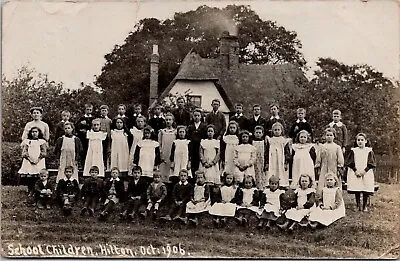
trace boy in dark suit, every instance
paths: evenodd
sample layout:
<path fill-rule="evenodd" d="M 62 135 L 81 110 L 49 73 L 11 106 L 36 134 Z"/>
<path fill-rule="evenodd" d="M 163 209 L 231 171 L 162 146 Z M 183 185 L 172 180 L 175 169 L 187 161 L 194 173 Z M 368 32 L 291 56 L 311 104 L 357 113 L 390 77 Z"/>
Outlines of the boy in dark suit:
<path fill-rule="evenodd" d="M 100 220 L 105 220 L 108 216 L 112 210 L 114 210 L 116 204 L 123 200 L 124 186 L 124 184 L 122 180 L 118 178 L 119 174 L 119 168 L 115 167 L 111 169 L 111 179 L 107 180 L 104 187 L 104 191 L 103 195 L 107 197 L 106 198 L 104 204 L 104 209 L 100 214 Z"/>
<path fill-rule="evenodd" d="M 154 131 L 153 139 L 157 141 L 158 139 L 158 131 L 166 127 L 166 123 L 164 118 L 161 115 L 162 107 L 161 105 L 157 105 L 154 107 L 153 114 L 153 115 L 151 119 L 150 120 L 149 118 L 148 125 L 152 127 Z"/>
<path fill-rule="evenodd" d="M 220 140 L 223 136 L 226 130 L 226 122 L 225 117 L 223 113 L 219 111 L 220 103 L 219 99 L 214 99 L 211 104 L 213 109 L 206 117 L 205 121 L 206 125 L 210 125 L 210 124 L 214 125 L 215 129 L 215 139 Z"/>
<path fill-rule="evenodd" d="M 244 116 L 243 111 L 243 104 L 239 103 L 238 102 L 235 106 L 236 114 L 230 117 L 231 122 L 232 120 L 238 123 L 239 125 L 240 130 L 247 130 L 248 126 L 248 119 Z M 250 132 L 255 131 L 253 130 L 249 130 Z"/>
<path fill-rule="evenodd" d="M 183 97 L 179 97 L 178 99 L 177 97 L 177 106 L 179 107 L 172 111 L 173 116 L 174 114 L 175 122 L 176 126 L 181 126 L 179 125 L 187 126 L 190 124 L 190 120 L 191 118 L 190 113 L 189 111 L 185 109 L 185 101 Z"/>
<path fill-rule="evenodd" d="M 193 113 L 193 123 L 188 126 L 187 135 L 187 137 L 190 141 L 189 148 L 189 152 L 191 163 L 191 169 L 192 173 L 194 173 L 199 169 L 200 161 L 200 145 L 201 139 L 205 139 L 207 136 L 207 125 L 201 122 L 202 115 L 202 111 L 199 109 L 195 109 Z"/>
<path fill-rule="evenodd" d="M 272 131 L 272 125 L 277 122 L 280 122 L 282 125 L 285 131 L 286 131 L 285 121 L 279 116 L 279 108 L 278 104 L 271 104 L 270 108 L 271 116 L 266 122 L 266 134 L 271 137 L 273 136 Z"/>
<path fill-rule="evenodd" d="M 249 120 L 249 125 L 248 129 L 254 136 L 254 130 L 256 126 L 262 126 L 265 130 L 266 128 L 266 120 L 265 118 L 261 116 L 261 107 L 259 104 L 255 104 L 254 106 L 253 104 L 253 115 Z M 266 133 L 265 131 L 264 135 L 265 137 L 265 133 Z"/>
<path fill-rule="evenodd" d="M 93 105 L 91 104 L 85 104 L 85 113 L 77 122 L 75 126 L 76 126 L 76 131 L 77 135 L 76 135 L 80 140 L 82 144 L 83 150 L 83 154 L 81 158 L 81 162 L 80 166 L 84 166 L 85 165 L 85 161 L 88 148 L 88 141 L 86 135 L 87 131 L 91 130 L 92 125 L 92 121 L 96 118 L 92 115 L 93 109 Z"/>
<path fill-rule="evenodd" d="M 298 132 L 302 130 L 306 130 L 309 134 L 310 132 L 311 140 L 313 140 L 312 129 L 311 125 L 305 120 L 306 112 L 307 111 L 303 108 L 299 108 L 298 110 L 297 108 L 297 119 L 295 123 L 292 126 L 289 133 L 289 137 L 295 142 Z"/>
<path fill-rule="evenodd" d="M 129 182 L 127 191 L 128 197 L 125 211 L 119 214 L 121 219 L 127 218 L 133 220 L 135 214 L 143 212 L 144 210 L 141 211 L 140 208 L 146 204 L 146 197 L 147 189 L 149 184 L 147 183 L 145 179 L 141 178 L 142 170 L 140 166 L 133 166 L 133 178 Z"/>
<path fill-rule="evenodd" d="M 71 179 L 73 172 L 73 167 L 71 166 L 66 166 L 64 172 L 65 177 L 59 180 L 56 190 L 57 194 L 57 198 L 61 205 L 64 215 L 68 215 L 71 214 L 72 208 L 73 203 L 78 199 L 80 191 L 78 181 L 75 179 Z"/>
<path fill-rule="evenodd" d="M 81 210 L 81 216 L 83 216 L 87 211 L 91 217 L 92 215 L 93 217 L 95 209 L 101 198 L 103 198 L 104 192 L 103 190 L 104 186 L 104 181 L 96 176 L 99 174 L 99 168 L 96 166 L 92 166 L 89 171 L 91 177 L 87 178 L 84 183 L 81 192 L 82 200 L 84 200 L 84 205 L 82 209 Z"/>
<path fill-rule="evenodd" d="M 69 111 L 64 110 L 63 112 L 62 110 L 61 116 L 62 120 L 57 124 L 55 132 L 54 142 L 56 142 L 58 138 L 63 136 L 64 134 L 64 124 L 70 120 L 71 114 Z"/>

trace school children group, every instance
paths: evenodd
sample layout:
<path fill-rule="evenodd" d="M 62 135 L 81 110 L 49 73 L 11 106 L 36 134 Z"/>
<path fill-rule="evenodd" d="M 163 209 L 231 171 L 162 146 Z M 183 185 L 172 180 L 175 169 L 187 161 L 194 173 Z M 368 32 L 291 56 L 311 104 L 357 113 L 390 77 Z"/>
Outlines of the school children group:
<path fill-rule="evenodd" d="M 251 215 L 258 217 L 258 228 L 276 226 L 292 231 L 297 226 L 326 226 L 345 216 L 345 207 L 342 195 L 342 176 L 347 172 L 347 191 L 354 194 L 358 210 L 367 212 L 368 197 L 374 193 L 374 169 L 376 165 L 372 149 L 367 146 L 367 136 L 362 133 L 356 134 L 354 148 L 348 149 L 347 127 L 341 122 L 341 111 L 333 110 L 333 121 L 327 125 L 322 138 L 313 143 L 313 129 L 305 119 L 306 111 L 301 108 L 297 110 L 297 120 L 290 126 L 287 138 L 285 134 L 286 123 L 279 115 L 279 107 L 275 104 L 270 105 L 271 116 L 268 120 L 261 116 L 261 105 L 253 105 L 253 115 L 247 119 L 243 114 L 243 104 L 235 104 L 236 114 L 231 117 L 227 126 L 224 114 L 219 111 L 220 102 L 216 99 L 212 101 L 212 111 L 204 117 L 201 109 L 196 109 L 191 113 L 185 109 L 184 97 L 177 99 L 178 108 L 164 113 L 161 105 L 156 105 L 149 120 L 142 115 L 140 104 L 135 106 L 135 113 L 132 118 L 125 115 L 126 105 L 118 105 L 118 115 L 111 120 L 108 116 L 108 105 L 100 106 L 100 117 L 93 117 L 93 105 L 85 105 L 85 115 L 74 124 L 69 121 L 70 113 L 63 110 L 62 119 L 55 132 L 55 153 L 60 160 L 55 189 L 48 181 L 48 172 L 45 167 L 49 137 L 49 126 L 41 120 L 42 110 L 39 106 L 31 109 L 32 121 L 26 124 L 22 137 L 22 166 L 18 173 L 34 177 L 28 182 L 28 189 L 34 193 L 38 208 L 51 208 L 51 200 L 55 194 L 64 214 L 71 214 L 73 204 L 80 200 L 84 203 L 80 213 L 92 216 L 99 211 L 99 218 L 103 220 L 119 208 L 121 220 L 134 220 L 139 216 L 165 222 L 173 220 L 198 225 L 200 213 L 207 212 L 212 215 L 215 226 L 223 226 L 229 218 L 235 219 L 238 224 L 246 226 Z M 79 184 L 78 170 L 83 167 L 83 184 Z M 110 177 L 105 177 L 106 170 L 110 171 Z"/>

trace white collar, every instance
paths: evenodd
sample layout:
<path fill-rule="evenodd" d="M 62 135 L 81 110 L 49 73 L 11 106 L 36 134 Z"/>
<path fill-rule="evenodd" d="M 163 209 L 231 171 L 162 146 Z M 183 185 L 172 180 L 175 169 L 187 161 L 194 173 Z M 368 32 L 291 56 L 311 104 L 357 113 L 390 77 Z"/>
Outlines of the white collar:
<path fill-rule="evenodd" d="M 115 178 L 116 179 L 112 178 L 110 180 L 111 182 L 115 180 L 116 181 L 120 181 L 119 177 Z"/>
<path fill-rule="evenodd" d="M 201 122 L 196 123 L 195 121 L 194 124 L 196 128 L 197 129 L 201 123 Z"/>
<path fill-rule="evenodd" d="M 63 177 L 64 181 L 68 182 L 66 181 L 72 181 L 76 179 L 72 177 L 69 179 L 68 179 L 65 177 L 64 178 Z"/>
<path fill-rule="evenodd" d="M 240 117 L 243 116 L 243 113 L 238 114 L 237 112 L 235 115 L 236 117 Z"/>
<path fill-rule="evenodd" d="M 304 123 L 306 123 L 306 120 L 304 118 L 301 122 Z M 300 121 L 298 118 L 296 121 L 296 123 L 300 123 Z"/>
<path fill-rule="evenodd" d="M 188 181 L 185 181 L 185 183 L 182 183 L 180 180 L 179 183 L 181 185 L 187 185 L 188 183 Z"/>
<path fill-rule="evenodd" d="M 219 110 L 215 111 L 216 112 L 212 111 L 213 114 L 218 114 Z"/>
<path fill-rule="evenodd" d="M 338 123 L 332 122 L 328 125 L 331 127 L 335 127 L 333 126 L 335 125 L 339 127 L 342 127 L 343 125 L 343 123 L 339 121 Z"/>
<path fill-rule="evenodd" d="M 107 116 L 100 116 L 100 119 L 108 119 L 110 118 L 106 115 Z"/>
<path fill-rule="evenodd" d="M 154 115 L 153 118 L 165 118 L 161 115 L 157 116 L 158 115 Z"/>
<path fill-rule="evenodd" d="M 117 118 L 120 117 L 118 118 L 122 118 L 126 117 L 124 113 L 124 115 L 119 115 L 118 113 Z"/>
<path fill-rule="evenodd" d="M 90 115 L 86 114 L 83 116 L 87 118 L 92 117 L 91 113 Z"/>
<path fill-rule="evenodd" d="M 45 187 L 48 181 L 46 180 L 41 182 L 43 183 L 41 184 L 43 184 Z"/>
<path fill-rule="evenodd" d="M 141 116 L 141 114 L 138 114 L 134 113 L 133 116 L 136 117 Z"/>
<path fill-rule="evenodd" d="M 280 119 L 279 115 L 277 116 L 271 116 L 270 118 L 271 120 L 275 119 L 279 120 Z"/>
<path fill-rule="evenodd" d="M 261 115 L 253 115 L 255 120 L 258 120 L 259 119 Z"/>

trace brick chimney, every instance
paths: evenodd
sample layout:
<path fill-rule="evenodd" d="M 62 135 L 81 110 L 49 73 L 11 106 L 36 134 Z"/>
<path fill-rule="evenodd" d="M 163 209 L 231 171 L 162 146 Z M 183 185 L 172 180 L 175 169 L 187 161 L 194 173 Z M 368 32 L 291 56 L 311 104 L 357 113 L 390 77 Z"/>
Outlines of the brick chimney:
<path fill-rule="evenodd" d="M 224 31 L 221 36 L 220 41 L 220 57 L 222 69 L 225 70 L 223 69 L 230 71 L 237 69 L 239 66 L 239 48 L 238 37 L 234 35 L 230 35 L 228 31 Z"/>
<path fill-rule="evenodd" d="M 150 66 L 150 85 L 149 102 L 149 106 L 155 101 L 157 100 L 158 96 L 158 78 L 159 62 L 158 45 L 153 45 L 153 50 L 151 55 Z"/>

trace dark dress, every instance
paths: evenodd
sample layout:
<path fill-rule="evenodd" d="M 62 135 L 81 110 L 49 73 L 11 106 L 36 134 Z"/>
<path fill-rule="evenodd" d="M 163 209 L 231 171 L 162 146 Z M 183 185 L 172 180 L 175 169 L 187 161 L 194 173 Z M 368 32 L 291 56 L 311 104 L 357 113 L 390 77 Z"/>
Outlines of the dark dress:
<path fill-rule="evenodd" d="M 172 206 L 171 204 L 169 213 L 171 216 L 175 215 L 180 217 L 184 217 L 185 215 L 186 208 L 186 204 L 191 200 L 193 191 L 193 186 L 188 182 L 185 183 L 187 184 L 181 184 L 183 183 L 179 182 L 174 186 L 172 194 Z M 182 204 L 178 205 L 177 204 L 178 200 L 182 202 Z"/>
<path fill-rule="evenodd" d="M 84 199 L 84 207 L 90 207 L 94 210 L 97 205 L 102 198 L 104 198 L 104 183 L 102 179 L 89 177 L 85 181 L 82 187 L 81 194 L 81 195 Z"/>
<path fill-rule="evenodd" d="M 80 140 L 82 144 L 83 149 L 83 153 L 81 159 L 81 164 L 80 164 L 83 168 L 85 161 L 88 148 L 88 142 L 87 137 L 86 135 L 87 131 L 91 130 L 92 125 L 92 121 L 96 118 L 92 115 L 84 115 L 79 119 L 75 125 L 76 133 L 76 135 Z"/>
<path fill-rule="evenodd" d="M 196 130 L 195 124 L 193 123 L 188 126 L 187 133 L 187 137 L 190 141 L 189 146 L 189 152 L 191 163 L 191 169 L 192 175 L 199 169 L 200 163 L 200 144 L 202 139 L 206 139 L 207 135 L 207 125 L 201 122 L 198 128 Z"/>

